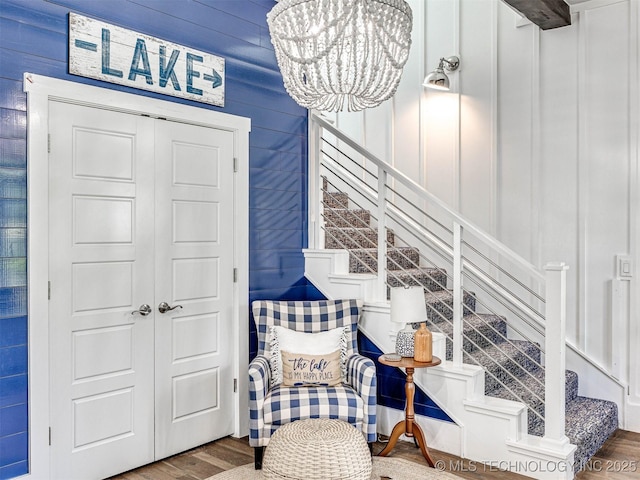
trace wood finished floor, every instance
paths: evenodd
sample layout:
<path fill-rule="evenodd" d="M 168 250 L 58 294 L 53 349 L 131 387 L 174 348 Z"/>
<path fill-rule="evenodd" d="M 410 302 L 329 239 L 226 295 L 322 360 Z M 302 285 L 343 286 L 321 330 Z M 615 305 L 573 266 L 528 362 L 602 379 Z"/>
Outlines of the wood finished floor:
<path fill-rule="evenodd" d="M 149 465 L 112 477 L 111 480 L 203 480 L 213 475 L 238 466 L 253 462 L 253 449 L 249 446 L 247 437 L 239 439 L 227 437 Z M 587 469 L 576 476 L 576 480 L 585 480 L 608 479 L 617 480 L 640 479 L 640 433 L 636 433 L 618 430 L 605 444 L 590 461 Z M 463 478 L 472 480 L 505 479 L 515 480 L 529 478 L 514 473 L 499 471 L 494 465 L 485 466 L 481 464 L 467 461 L 446 453 L 431 449 L 431 454 L 438 465 L 444 465 L 445 469 Z M 389 456 L 400 457 L 422 464 L 426 463 L 420 452 L 411 442 L 399 442 Z M 384 443 L 377 443 L 374 447 L 375 455 L 384 448 Z"/>

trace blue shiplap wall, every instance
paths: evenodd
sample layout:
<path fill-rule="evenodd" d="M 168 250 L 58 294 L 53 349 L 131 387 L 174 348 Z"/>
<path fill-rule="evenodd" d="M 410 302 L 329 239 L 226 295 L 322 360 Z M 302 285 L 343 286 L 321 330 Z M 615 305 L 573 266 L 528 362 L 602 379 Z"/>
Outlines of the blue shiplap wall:
<path fill-rule="evenodd" d="M 304 277 L 304 260 L 300 250 L 306 246 L 307 178 L 307 112 L 295 104 L 285 92 L 270 41 L 265 17 L 276 1 L 268 0 L 0 0 L 0 480 L 14 477 L 28 472 L 27 357 L 26 201 L 26 97 L 22 90 L 22 76 L 25 71 L 225 112 L 251 118 L 250 159 L 250 299 L 315 299 L 323 297 Z M 68 75 L 67 70 L 68 15 L 70 11 L 218 55 L 226 58 L 226 105 L 220 108 Z M 401 373 L 382 371 L 380 402 L 403 409 L 404 385 Z M 375 359 L 379 353 L 365 338 L 362 346 L 364 353 Z M 443 418 L 428 402 L 415 398 L 426 407 L 420 413 Z M 255 336 L 252 330 L 250 352 L 255 353 Z"/>
<path fill-rule="evenodd" d="M 306 219 L 307 111 L 296 105 L 285 92 L 270 41 L 265 16 L 276 2 L 271 0 L 0 0 L 0 479 L 11 478 L 28 471 L 27 360 L 26 199 L 26 97 L 22 90 L 22 76 L 24 71 L 226 112 L 251 118 L 250 155 L 250 299 L 262 298 L 305 299 L 315 291 L 305 279 L 301 250 L 306 244 Z M 69 75 L 67 71 L 68 15 L 70 11 L 221 56 L 226 58 L 226 103 L 223 109 Z"/>

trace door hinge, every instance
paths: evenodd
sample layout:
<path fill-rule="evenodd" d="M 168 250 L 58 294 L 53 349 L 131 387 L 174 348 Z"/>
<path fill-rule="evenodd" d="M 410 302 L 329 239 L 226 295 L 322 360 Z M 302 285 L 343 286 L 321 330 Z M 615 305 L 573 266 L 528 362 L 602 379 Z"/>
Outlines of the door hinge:
<path fill-rule="evenodd" d="M 238 279 L 238 275 L 237 268 L 234 268 L 233 271 L 233 282 L 236 283 Z"/>
<path fill-rule="evenodd" d="M 48 134 L 47 143 L 47 147 L 48 153 L 50 153 L 51 141 L 51 136 L 52 135 Z"/>
<path fill-rule="evenodd" d="M 233 169 L 234 173 L 238 171 L 238 159 L 234 157 L 233 162 Z"/>
<path fill-rule="evenodd" d="M 52 282 L 48 281 L 48 300 L 52 299 L 51 298 L 51 283 Z"/>
<path fill-rule="evenodd" d="M 233 389 L 234 393 L 237 393 L 237 378 L 234 378 L 233 381 Z"/>
<path fill-rule="evenodd" d="M 52 443 L 52 431 L 51 427 L 49 427 L 48 432 L 48 441 L 50 447 Z"/>

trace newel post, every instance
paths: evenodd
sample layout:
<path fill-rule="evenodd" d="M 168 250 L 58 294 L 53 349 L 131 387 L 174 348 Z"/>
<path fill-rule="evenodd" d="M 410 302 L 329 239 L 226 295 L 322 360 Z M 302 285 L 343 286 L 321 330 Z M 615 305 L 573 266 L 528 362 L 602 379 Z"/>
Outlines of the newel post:
<path fill-rule="evenodd" d="M 322 210 L 323 191 L 321 187 L 322 184 L 320 176 L 321 140 L 321 129 L 318 123 L 311 119 L 308 126 L 310 130 L 308 139 L 309 143 L 308 174 L 308 248 L 313 249 L 324 248 L 324 244 L 321 240 Z"/>
<path fill-rule="evenodd" d="M 566 327 L 566 273 L 568 266 L 563 263 L 550 263 L 545 265 L 546 301 L 545 346 L 545 433 L 544 438 L 549 441 L 563 443 L 567 443 L 568 439 L 565 435 L 565 379 Z"/>

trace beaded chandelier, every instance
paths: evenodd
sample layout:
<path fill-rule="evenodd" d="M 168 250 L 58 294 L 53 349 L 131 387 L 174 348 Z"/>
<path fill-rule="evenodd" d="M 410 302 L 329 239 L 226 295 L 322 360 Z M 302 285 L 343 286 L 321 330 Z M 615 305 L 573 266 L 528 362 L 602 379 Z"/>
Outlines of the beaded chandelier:
<path fill-rule="evenodd" d="M 271 38 L 287 92 L 300 105 L 306 108 L 324 111 L 341 111 L 346 107 L 350 112 L 374 107 L 393 96 L 398 86 L 403 68 L 407 60 L 411 43 L 412 10 L 404 0 L 280 0 L 267 15 Z"/>

